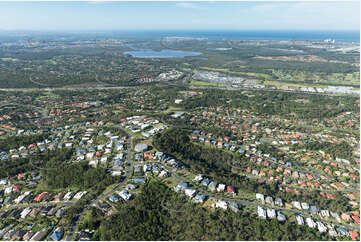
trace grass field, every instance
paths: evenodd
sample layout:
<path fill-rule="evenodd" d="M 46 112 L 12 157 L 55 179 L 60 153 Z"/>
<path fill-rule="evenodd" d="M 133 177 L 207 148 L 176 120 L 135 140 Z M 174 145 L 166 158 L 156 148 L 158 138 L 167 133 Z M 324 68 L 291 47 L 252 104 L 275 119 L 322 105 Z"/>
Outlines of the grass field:
<path fill-rule="evenodd" d="M 179 107 L 169 106 L 168 110 L 166 110 L 170 112 L 173 111 L 182 111 L 185 109 L 181 107 Z"/>
<path fill-rule="evenodd" d="M 345 74 L 341 73 L 334 73 L 330 74 L 313 72 L 293 71 L 295 72 L 287 73 L 276 70 L 272 70 L 273 76 L 277 77 L 280 81 L 303 82 L 308 81 L 306 80 L 311 80 L 315 83 L 323 85 L 333 85 L 331 84 L 338 85 L 360 85 L 360 72 L 349 73 Z"/>
<path fill-rule="evenodd" d="M 18 61 L 18 59 L 14 58 L 0 58 L 2 61 Z"/>
<path fill-rule="evenodd" d="M 200 67 L 201 70 L 210 71 L 214 71 L 232 75 L 243 76 L 251 78 L 261 79 L 269 81 L 274 80 L 279 80 L 279 84 L 284 82 L 287 83 L 286 85 L 298 87 L 318 87 L 330 85 L 349 85 L 360 86 L 360 72 L 347 73 L 331 73 L 331 74 L 316 72 L 296 71 L 286 72 L 278 70 L 272 69 L 272 74 L 257 73 L 242 71 L 231 71 L 226 68 Z M 244 69 L 247 67 L 241 65 L 239 69 Z M 300 85 L 296 84 L 300 81 Z M 278 85 L 276 84 L 269 84 L 272 85 Z"/>
<path fill-rule="evenodd" d="M 291 82 L 277 81 L 264 81 L 263 85 L 283 86 L 298 87 L 312 87 L 325 88 L 329 87 L 327 85 L 323 85 L 307 84 L 295 83 Z"/>
<path fill-rule="evenodd" d="M 199 68 L 203 70 L 214 71 L 225 72 L 229 72 L 229 70 L 224 68 L 219 68 L 205 67 L 201 67 Z"/>
<path fill-rule="evenodd" d="M 200 81 L 196 81 L 192 80 L 190 83 L 190 85 L 195 86 L 207 86 L 220 87 L 224 87 L 227 85 L 223 84 L 211 83 Z"/>

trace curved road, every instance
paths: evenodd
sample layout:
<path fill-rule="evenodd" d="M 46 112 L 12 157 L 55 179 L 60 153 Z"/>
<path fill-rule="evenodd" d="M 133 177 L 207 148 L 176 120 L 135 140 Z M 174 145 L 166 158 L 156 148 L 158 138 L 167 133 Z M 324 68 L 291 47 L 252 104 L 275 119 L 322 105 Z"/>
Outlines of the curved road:
<path fill-rule="evenodd" d="M 133 166 L 131 162 L 131 136 L 128 132 L 127 147 L 127 166 L 128 164 L 125 179 L 110 191 L 106 193 L 100 195 L 86 206 L 84 207 L 76 219 L 72 227 L 71 228 L 69 233 L 65 240 L 68 241 L 72 241 L 76 228 L 79 222 L 87 209 L 91 206 L 96 206 L 97 208 L 97 203 L 101 200 L 107 197 L 113 193 L 126 183 L 130 176 L 130 171 L 132 170 Z"/>
<path fill-rule="evenodd" d="M 302 210 L 298 210 L 288 209 L 280 207 L 276 207 L 276 208 L 266 204 L 259 202 L 248 201 L 247 199 L 243 198 L 232 198 L 226 197 L 216 194 L 211 193 L 208 191 L 202 191 L 202 193 L 204 193 L 210 197 L 212 197 L 220 200 L 229 201 L 234 201 L 239 203 L 245 206 L 255 206 L 255 207 L 259 206 L 271 208 L 285 212 L 289 212 L 295 214 L 299 214 L 305 217 L 313 217 L 311 213 Z M 187 182 L 191 182 L 188 178 L 179 176 L 173 171 L 168 167 L 167 168 L 169 169 L 166 169 L 172 176 L 178 180 L 186 180 Z M 360 229 L 351 225 L 339 223 L 342 226 L 352 230 L 357 231 Z M 320 218 L 315 219 L 324 223 L 330 223 L 335 224 L 331 221 L 325 220 Z"/>

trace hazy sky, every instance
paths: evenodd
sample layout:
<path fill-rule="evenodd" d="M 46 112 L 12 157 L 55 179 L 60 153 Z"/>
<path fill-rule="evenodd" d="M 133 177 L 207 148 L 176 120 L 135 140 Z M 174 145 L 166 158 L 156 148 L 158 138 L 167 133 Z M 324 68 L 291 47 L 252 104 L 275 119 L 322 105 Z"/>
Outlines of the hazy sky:
<path fill-rule="evenodd" d="M 271 29 L 280 30 L 284 29 L 305 30 L 360 30 L 360 2 L 252 2 L 118 2 L 88 1 L 90 2 L 0 2 L 0 29 L 5 30 L 95 30 L 108 29 L 119 30 L 140 29 L 144 30 L 159 29 L 208 30 L 212 29 L 247 30 L 253 29 L 258 30 Z"/>

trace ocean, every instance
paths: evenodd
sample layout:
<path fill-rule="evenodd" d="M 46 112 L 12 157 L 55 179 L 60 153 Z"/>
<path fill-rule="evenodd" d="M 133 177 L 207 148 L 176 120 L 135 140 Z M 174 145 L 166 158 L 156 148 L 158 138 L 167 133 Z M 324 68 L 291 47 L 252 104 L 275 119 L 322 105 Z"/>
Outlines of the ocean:
<path fill-rule="evenodd" d="M 285 40 L 308 41 L 322 41 L 326 39 L 334 39 L 338 42 L 350 42 L 360 43 L 360 31 L 340 31 L 336 30 L 332 31 L 328 30 L 313 30 L 311 31 L 301 30 L 238 30 L 240 31 L 232 30 L 161 30 L 96 30 L 92 31 L 68 31 L 64 32 L 56 31 L 0 31 L 0 41 L 10 40 L 19 40 L 22 36 L 26 40 L 30 36 L 36 39 L 49 40 L 56 38 L 63 37 L 69 40 L 85 39 L 84 40 L 99 38 L 113 38 L 134 40 L 138 39 L 145 40 L 159 40 L 165 37 L 182 37 L 205 38 L 213 40 L 235 39 L 236 40 Z"/>
<path fill-rule="evenodd" d="M 144 31 L 130 30 L 128 31 L 111 31 L 112 35 L 118 35 L 124 38 L 132 38 L 155 39 L 167 37 L 182 37 L 205 38 L 216 40 L 230 39 L 257 40 L 285 40 L 308 41 L 322 41 L 326 39 L 334 39 L 338 42 L 353 42 L 360 43 L 360 32 L 358 31 L 320 31 L 282 30 L 257 30 L 251 31 L 217 30 L 211 31 L 201 30 L 197 31 L 193 30 L 192 31 L 170 30 L 156 30 L 152 31 L 148 30 Z M 110 34 L 110 31 L 101 31 L 105 34 Z"/>

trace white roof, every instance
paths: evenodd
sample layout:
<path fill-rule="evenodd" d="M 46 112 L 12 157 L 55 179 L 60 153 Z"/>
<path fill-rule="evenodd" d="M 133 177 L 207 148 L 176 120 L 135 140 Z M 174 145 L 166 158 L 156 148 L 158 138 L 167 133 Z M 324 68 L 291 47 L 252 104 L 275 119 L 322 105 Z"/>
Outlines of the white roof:
<path fill-rule="evenodd" d="M 318 230 L 321 232 L 326 232 L 327 231 L 327 227 L 322 223 L 318 221 L 316 222 L 317 224 Z"/>
<path fill-rule="evenodd" d="M 199 181 L 203 179 L 203 175 L 201 174 L 197 174 L 199 175 L 195 176 L 194 180 Z"/>
<path fill-rule="evenodd" d="M 228 205 L 226 201 L 218 200 L 216 204 L 214 205 L 218 208 L 220 208 L 227 209 Z"/>
<path fill-rule="evenodd" d="M 21 218 L 25 218 L 31 211 L 33 209 L 29 208 L 25 208 L 21 213 Z"/>
<path fill-rule="evenodd" d="M 81 191 L 77 193 L 76 193 L 74 197 L 72 198 L 75 199 L 79 199 L 87 193 L 87 191 Z"/>
<path fill-rule="evenodd" d="M 266 210 L 263 208 L 259 206 L 258 205 L 257 210 L 258 216 L 261 217 L 266 218 Z"/>
<path fill-rule="evenodd" d="M 316 223 L 311 219 L 313 218 L 308 218 L 310 217 L 306 218 L 306 223 L 307 221 L 308 226 L 312 228 L 316 226 Z"/>
<path fill-rule="evenodd" d="M 122 174 L 122 172 L 120 171 L 112 171 L 112 174 L 110 175 L 114 176 L 118 176 Z"/>
<path fill-rule="evenodd" d="M 226 185 L 224 184 L 218 184 L 217 191 L 223 191 L 224 190 Z"/>
<path fill-rule="evenodd" d="M 165 170 L 162 170 L 159 175 L 159 177 L 162 177 L 168 174 L 167 173 Z"/>
<path fill-rule="evenodd" d="M 259 199 L 264 200 L 264 195 L 259 193 L 256 193 L 256 199 Z"/>
<path fill-rule="evenodd" d="M 299 215 L 296 215 L 296 219 L 298 224 L 301 225 L 305 224 L 304 223 L 303 217 Z"/>
<path fill-rule="evenodd" d="M 198 190 L 190 189 L 185 189 L 185 194 L 191 197 L 193 197 L 197 191 Z"/>
<path fill-rule="evenodd" d="M 4 192 L 5 194 L 10 193 L 12 192 L 13 188 L 12 187 L 9 187 L 5 188 Z"/>

